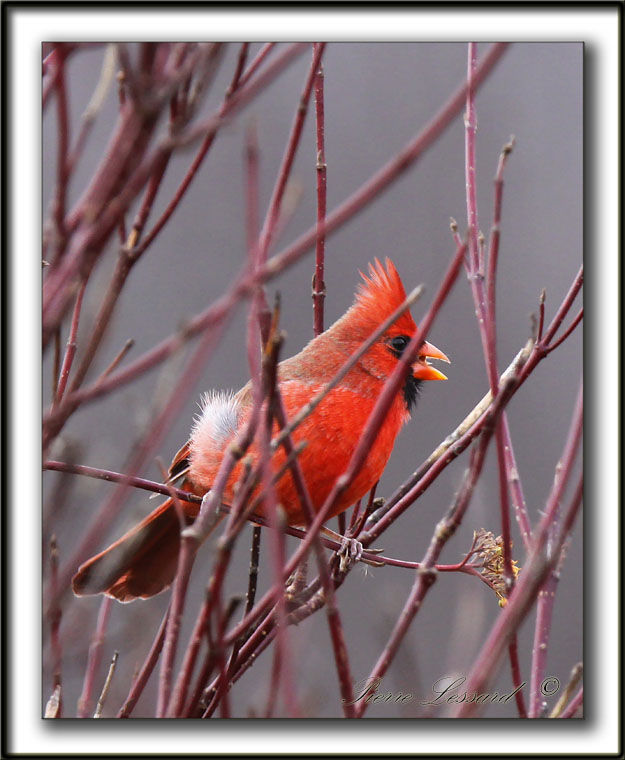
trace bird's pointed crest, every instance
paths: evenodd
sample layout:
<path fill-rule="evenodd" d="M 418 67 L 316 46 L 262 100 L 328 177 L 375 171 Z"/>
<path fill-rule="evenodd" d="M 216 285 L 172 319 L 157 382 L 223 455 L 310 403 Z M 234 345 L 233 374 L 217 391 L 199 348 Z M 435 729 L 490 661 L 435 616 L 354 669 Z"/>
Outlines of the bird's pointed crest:
<path fill-rule="evenodd" d="M 368 274 L 360 273 L 364 281 L 358 287 L 353 308 L 361 319 L 369 325 L 373 324 L 372 329 L 389 317 L 405 300 L 406 296 L 405 290 L 398 272 L 394 264 L 390 258 L 386 257 L 384 266 L 377 257 L 369 264 Z M 416 325 L 407 309 L 396 321 L 391 329 L 410 335 L 415 331 Z"/>

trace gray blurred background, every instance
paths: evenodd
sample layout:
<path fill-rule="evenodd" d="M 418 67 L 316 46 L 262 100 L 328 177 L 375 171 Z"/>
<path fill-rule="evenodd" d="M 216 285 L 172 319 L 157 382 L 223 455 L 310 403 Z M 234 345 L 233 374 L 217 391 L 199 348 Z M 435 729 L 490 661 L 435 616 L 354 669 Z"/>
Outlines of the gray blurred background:
<path fill-rule="evenodd" d="M 480 226 L 488 237 L 492 217 L 493 177 L 502 145 L 514 133 L 517 143 L 506 170 L 498 284 L 498 353 L 502 370 L 527 339 L 542 287 L 547 289 L 546 318 L 551 319 L 582 262 L 582 44 L 516 43 L 510 47 L 477 96 L 477 167 Z M 184 201 L 131 275 L 91 378 L 104 369 L 129 337 L 136 342 L 129 359 L 140 355 L 214 300 L 229 286 L 246 256 L 243 148 L 247 123 L 255 119 L 260 146 L 261 211 L 266 209 L 310 60 L 305 53 L 219 135 Z M 466 70 L 465 44 L 378 43 L 330 43 L 324 54 L 328 211 L 345 198 L 413 137 L 462 81 Z M 329 239 L 326 248 L 326 326 L 349 307 L 359 274 L 374 257 L 392 256 L 408 289 L 424 282 L 427 292 L 413 310 L 416 321 L 424 313 L 454 250 L 449 229 L 451 215 L 466 229 L 463 121 L 461 115 L 424 157 L 372 204 Z M 430 698 L 432 684 L 442 676 L 466 675 L 500 609 L 488 587 L 467 575 L 446 573 L 441 575 L 416 618 L 381 688 L 416 695 L 406 706 L 369 706 L 367 717 L 409 717 L 419 714 L 418 700 Z M 425 384 L 411 423 L 402 431 L 377 493 L 386 497 L 417 467 L 487 391 L 487 380 L 469 284 L 463 273 L 428 337 L 451 358 L 448 382 Z M 539 519 L 561 454 L 581 376 L 583 334 L 580 329 L 538 368 L 508 406 L 511 431 L 531 519 Z M 113 395 L 77 411 L 61 438 L 80 447 L 80 463 L 123 472 L 172 370 L 155 370 Z M 338 593 L 352 670 L 357 681 L 369 674 L 403 606 L 415 577 L 409 569 L 356 567 Z M 143 663 L 169 599 L 167 592 L 149 601 L 113 606 L 96 691 L 102 683 L 113 649 L 121 652 L 104 715 L 114 715 L 128 690 L 135 667 Z M 317 717 L 341 716 L 340 698 L 324 612 L 288 629 L 302 713 Z M 582 522 L 576 527 L 557 594 L 547 672 L 566 684 L 572 666 L 582 658 Z M 387 555 L 415 561 L 422 559 L 436 524 L 456 492 L 468 459 L 457 460 L 378 542 Z M 185 410 L 158 451 L 167 463 L 187 437 L 201 390 L 238 388 L 246 382 L 245 303 L 239 306 Z M 49 504 L 58 475 L 44 472 L 44 506 L 56 508 L 52 523 L 62 560 L 71 554 L 93 515 L 114 486 L 85 478 L 73 478 L 66 503 Z M 62 629 L 65 714 L 71 715 L 82 686 L 88 644 L 100 603 L 99 598 L 76 599 L 64 597 Z M 268 285 L 268 294 L 282 294 L 282 321 L 288 333 L 284 356 L 295 354 L 312 336 L 311 280 L 313 252 Z M 493 448 L 461 530 L 447 544 L 441 562 L 457 563 L 468 549 L 474 528 L 500 533 L 496 464 Z M 312 225 L 316 212 L 314 108 L 309 113 L 292 175 L 301 199 L 274 252 Z M 98 79 L 104 50 L 100 48 L 75 54 L 68 65 L 73 136 Z M 70 189 L 70 208 L 101 159 L 118 114 L 114 87 L 98 118 Z M 263 711 L 268 692 L 271 656 L 266 653 L 232 690 L 233 715 L 243 717 Z M 116 260 L 114 240 L 87 289 L 79 339 L 87 334 Z M 43 118 L 43 204 L 46 209 L 55 182 L 56 118 L 52 103 Z M 211 555 L 211 544 L 204 545 L 194 571 L 181 642 L 183 646 L 204 591 Z M 159 503 L 138 491 L 132 495 L 110 535 L 102 536 L 102 548 Z M 179 152 L 171 162 L 151 216 L 152 223 L 167 204 L 195 153 Z M 239 542 L 227 582 L 227 593 L 244 593 L 247 581 L 250 528 Z M 232 73 L 239 45 L 231 44 L 203 109 L 209 114 L 219 105 Z M 532 614 L 519 632 L 522 676 L 529 682 L 533 629 Z M 133 715 L 153 716 L 157 678 L 153 677 Z M 272 577 L 267 558 L 268 537 L 264 535 L 259 592 L 266 590 Z M 51 361 L 46 355 L 43 366 L 44 410 L 50 401 Z M 507 661 L 493 684 L 500 693 L 512 688 Z M 50 695 L 51 674 L 47 645 L 44 649 L 43 701 Z M 514 706 L 488 708 L 487 717 L 514 716 Z M 515 558 L 524 563 L 523 545 L 514 522 Z M 155 462 L 140 474 L 160 481 Z M 444 707 L 436 707 L 431 717 L 445 717 Z"/>

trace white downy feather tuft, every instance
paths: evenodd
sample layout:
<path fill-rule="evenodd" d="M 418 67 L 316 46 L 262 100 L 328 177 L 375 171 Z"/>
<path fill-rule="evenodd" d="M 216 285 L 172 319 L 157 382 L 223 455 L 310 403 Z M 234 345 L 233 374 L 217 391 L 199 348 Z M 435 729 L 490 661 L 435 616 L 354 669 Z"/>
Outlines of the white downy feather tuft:
<path fill-rule="evenodd" d="M 240 405 L 235 398 L 235 394 L 231 391 L 219 391 L 211 390 L 203 395 L 200 404 L 201 413 L 195 417 L 191 438 L 194 443 L 201 448 L 210 446 L 210 444 L 220 446 L 230 439 L 237 432 L 240 409 Z"/>

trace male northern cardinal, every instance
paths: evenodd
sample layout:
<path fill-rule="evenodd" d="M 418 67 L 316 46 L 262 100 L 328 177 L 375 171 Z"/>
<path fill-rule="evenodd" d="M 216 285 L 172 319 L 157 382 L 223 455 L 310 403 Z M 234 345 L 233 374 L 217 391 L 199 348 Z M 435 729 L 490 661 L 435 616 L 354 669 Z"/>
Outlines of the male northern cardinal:
<path fill-rule="evenodd" d="M 298 457 L 315 511 L 320 509 L 338 477 L 345 471 L 369 416 L 384 385 L 417 328 L 407 309 L 361 358 L 291 435 L 295 445 L 304 440 L 308 443 Z M 385 267 L 376 259 L 357 291 L 353 305 L 335 324 L 311 341 L 299 354 L 278 364 L 278 385 L 289 420 L 329 382 L 350 356 L 405 300 L 405 291 L 393 262 L 387 258 Z M 168 587 L 175 577 L 180 541 L 180 521 L 170 498 L 106 550 L 85 562 L 73 578 L 73 590 L 78 596 L 103 593 L 124 602 L 151 597 Z M 171 479 L 184 478 L 181 488 L 202 497 L 210 489 L 219 468 L 223 452 L 249 418 L 253 406 L 251 381 L 236 394 L 214 392 L 206 395 L 201 413 L 192 430 L 190 440 L 180 449 L 170 468 Z M 402 389 L 398 393 L 358 475 L 337 502 L 328 518 L 343 512 L 371 489 L 383 472 L 401 426 L 408 420 L 422 380 L 445 380 L 446 376 L 427 363 L 428 357 L 449 361 L 441 351 L 425 341 Z M 290 471 L 286 472 L 276 484 L 276 495 L 291 525 L 306 524 Z M 224 504 L 231 504 L 233 489 L 241 475 L 241 461 L 232 472 L 223 495 Z M 181 502 L 188 523 L 198 515 L 199 503 Z M 281 446 L 272 457 L 272 470 L 278 473 L 286 456 Z M 256 464 L 259 457 L 258 435 L 248 450 Z M 256 513 L 263 515 L 262 503 Z"/>

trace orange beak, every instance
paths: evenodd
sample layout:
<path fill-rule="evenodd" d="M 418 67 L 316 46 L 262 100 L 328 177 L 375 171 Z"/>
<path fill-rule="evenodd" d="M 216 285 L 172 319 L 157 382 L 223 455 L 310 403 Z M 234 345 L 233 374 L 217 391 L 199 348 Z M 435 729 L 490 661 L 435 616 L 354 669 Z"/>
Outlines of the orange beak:
<path fill-rule="evenodd" d="M 414 378 L 420 380 L 446 380 L 447 376 L 428 363 L 427 359 L 431 358 L 450 363 L 449 358 L 441 351 L 433 345 L 425 341 L 421 347 L 417 360 L 412 366 Z"/>

